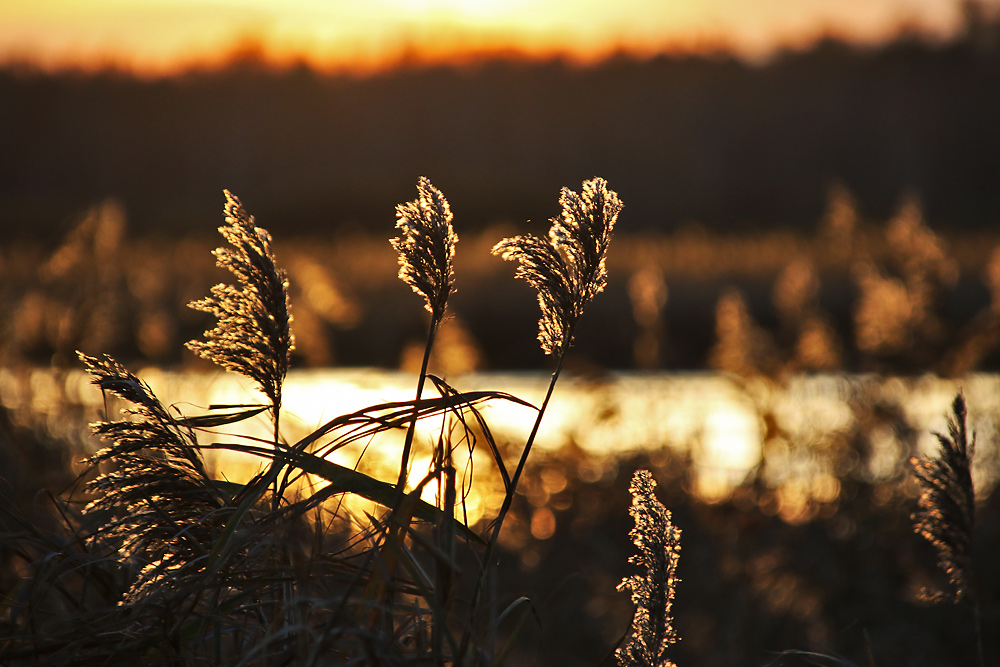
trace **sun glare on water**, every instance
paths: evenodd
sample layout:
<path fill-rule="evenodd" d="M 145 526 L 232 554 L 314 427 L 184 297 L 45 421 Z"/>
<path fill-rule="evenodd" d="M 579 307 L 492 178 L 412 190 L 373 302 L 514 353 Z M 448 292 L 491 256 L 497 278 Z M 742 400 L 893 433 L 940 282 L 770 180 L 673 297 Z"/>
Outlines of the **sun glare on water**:
<path fill-rule="evenodd" d="M 612 382 L 595 385 L 566 377 L 554 396 L 539 435 L 537 455 L 569 449 L 588 463 L 580 471 L 602 469 L 642 452 L 688 459 L 692 466 L 691 491 L 710 503 L 725 499 L 761 464 L 770 506 L 790 522 L 808 519 L 817 506 L 834 504 L 840 492 L 838 471 L 828 467 L 838 442 L 851 434 L 857 416 L 851 407 L 864 397 L 881 396 L 898 403 L 919 439 L 919 451 L 930 454 L 938 444 L 932 433 L 946 430 L 945 408 L 958 389 L 954 381 L 826 377 L 800 377 L 780 390 L 764 381 L 739 384 L 723 376 L 698 374 L 652 376 L 623 374 Z M 286 379 L 282 429 L 286 442 L 295 442 L 334 417 L 387 401 L 406 401 L 413 393 L 411 374 L 343 368 L 335 371 L 295 371 Z M 107 402 L 82 371 L 63 376 L 40 368 L 26 377 L 0 370 L 0 403 L 16 415 L 27 415 L 54 435 L 90 454 L 97 445 L 84 424 L 101 414 L 116 415 L 122 406 Z M 438 484 L 427 477 L 432 469 L 430 454 L 444 431 L 454 445 L 453 462 L 462 493 L 458 500 L 460 513 L 471 523 L 490 516 L 503 499 L 503 486 L 488 450 L 481 438 L 472 450 L 453 420 L 436 417 L 419 422 L 407 488 L 422 487 L 425 502 L 440 503 Z M 248 384 L 233 374 L 188 374 L 147 369 L 142 375 L 164 403 L 188 416 L 203 413 L 210 404 L 253 404 L 260 398 Z M 397 477 L 403 432 L 393 430 L 332 451 L 325 449 L 328 439 L 317 441 L 314 448 L 329 460 L 387 482 Z M 479 406 L 510 467 L 515 461 L 534 417 L 534 409 L 499 401 Z M 459 381 L 464 391 L 503 390 L 537 406 L 547 385 L 544 374 L 485 374 L 464 376 Z M 861 473 L 876 481 L 889 480 L 905 457 L 893 432 L 875 427 Z M 212 473 L 233 481 L 244 481 L 266 467 L 267 459 L 213 450 L 206 453 Z M 199 435 L 200 442 L 252 442 L 269 438 L 271 426 L 262 414 L 253 419 Z M 1000 378 L 985 375 L 963 380 L 962 390 L 972 405 L 990 405 L 989 397 L 997 395 Z M 976 483 L 989 489 L 996 481 L 995 453 L 983 450 Z M 995 429 L 995 411 L 979 415 L 972 424 L 987 443 Z M 546 494 L 558 493 L 568 482 L 553 468 L 541 476 Z M 373 510 L 373 502 L 350 495 L 346 505 L 360 517 Z M 532 535 L 550 535 L 551 517 L 543 512 L 532 520 Z M 301 481 L 321 488 L 328 482 L 312 476 Z M 544 499 L 534 498 L 540 512 Z M 774 424 L 767 428 L 764 413 Z"/>

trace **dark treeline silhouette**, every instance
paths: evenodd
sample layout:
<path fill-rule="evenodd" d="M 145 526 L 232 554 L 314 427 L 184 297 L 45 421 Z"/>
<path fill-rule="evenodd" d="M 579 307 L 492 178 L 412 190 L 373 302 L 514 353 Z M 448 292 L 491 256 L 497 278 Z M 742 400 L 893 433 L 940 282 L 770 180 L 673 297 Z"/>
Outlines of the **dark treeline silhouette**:
<path fill-rule="evenodd" d="M 1000 62 L 996 21 L 979 21 L 955 41 L 940 45 L 906 34 L 881 47 L 865 49 L 830 40 L 756 67 L 731 57 L 661 57 L 644 61 L 621 57 L 585 69 L 564 63 L 497 61 L 462 67 L 406 67 L 365 78 L 322 74 L 305 67 L 277 70 L 246 58 L 220 71 L 197 71 L 149 81 L 118 72 L 48 74 L 11 64 L 0 72 L 0 197 L 5 237 L 53 235 L 67 229 L 83 209 L 110 195 L 123 201 L 134 234 L 204 232 L 215 228 L 222 187 L 235 191 L 274 233 L 324 232 L 345 226 L 383 232 L 392 228 L 394 204 L 409 199 L 416 177 L 426 174 L 451 199 L 459 230 L 499 220 L 543 220 L 556 212 L 556 191 L 598 174 L 608 179 L 627 204 L 622 223 L 632 229 L 670 229 L 693 220 L 718 231 L 813 225 L 822 213 L 830 183 L 841 183 L 854 193 L 864 214 L 886 219 L 906 192 L 920 193 L 928 220 L 940 228 L 982 228 L 995 222 L 1000 212 Z"/>

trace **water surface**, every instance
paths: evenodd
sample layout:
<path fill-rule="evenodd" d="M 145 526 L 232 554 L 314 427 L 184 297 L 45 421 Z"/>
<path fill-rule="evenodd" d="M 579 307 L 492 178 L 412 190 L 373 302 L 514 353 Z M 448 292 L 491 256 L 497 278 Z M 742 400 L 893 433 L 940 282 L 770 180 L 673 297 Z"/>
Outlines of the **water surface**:
<path fill-rule="evenodd" d="M 690 459 L 694 470 L 694 491 L 707 498 L 721 498 L 766 461 L 765 481 L 777 490 L 782 503 L 827 502 L 836 498 L 845 460 L 857 468 L 852 472 L 877 482 L 897 477 L 910 454 L 929 455 L 938 446 L 934 432 L 947 432 L 947 416 L 956 393 L 962 391 L 969 405 L 970 426 L 979 433 L 975 477 L 980 488 L 992 486 L 997 476 L 996 441 L 1000 376 L 983 374 L 952 381 L 935 377 L 889 378 L 871 375 L 832 375 L 798 376 L 781 383 L 762 378 L 742 379 L 711 373 L 623 373 L 592 379 L 562 377 L 550 403 L 536 441 L 538 451 L 572 448 L 597 461 L 615 460 L 641 452 L 670 452 Z M 415 389 L 414 375 L 371 368 L 291 371 L 285 384 L 282 434 L 286 441 L 295 442 L 334 417 L 379 403 L 412 399 Z M 90 453 L 98 446 L 85 426 L 122 406 L 109 403 L 82 371 L 63 373 L 37 369 L 24 371 L 0 370 L 0 398 L 19 420 L 30 423 Z M 261 404 L 263 398 L 245 379 L 230 373 L 187 373 L 149 369 L 139 374 L 164 403 L 186 415 L 204 414 L 209 405 Z M 511 470 L 530 431 L 536 411 L 510 402 L 492 401 L 481 410 L 504 452 Z M 337 451 L 329 456 L 344 465 L 357 466 L 390 482 L 398 469 L 402 433 L 390 433 Z M 550 378 L 544 373 L 476 373 L 449 379 L 459 391 L 490 390 L 507 392 L 539 406 Z M 422 420 L 415 444 L 410 483 L 416 483 L 429 470 L 432 447 L 444 430 L 455 440 L 455 424 L 437 419 Z M 484 445 L 473 456 L 478 493 L 469 497 L 476 515 L 492 504 L 501 490 Z M 231 433 L 268 439 L 272 427 L 264 417 L 222 428 L 214 441 Z M 262 462 L 223 457 L 214 461 L 220 473 L 235 479 L 250 473 Z M 471 478 L 467 444 L 455 443 L 458 468 Z"/>

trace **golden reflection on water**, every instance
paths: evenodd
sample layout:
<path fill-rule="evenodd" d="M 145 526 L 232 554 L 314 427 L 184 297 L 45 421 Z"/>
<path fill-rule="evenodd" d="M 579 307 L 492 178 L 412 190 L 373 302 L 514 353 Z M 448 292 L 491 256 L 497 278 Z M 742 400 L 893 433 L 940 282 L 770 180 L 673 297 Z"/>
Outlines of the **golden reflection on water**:
<path fill-rule="evenodd" d="M 740 380 L 716 374 L 658 374 L 622 373 L 600 383 L 567 377 L 557 387 L 535 444 L 539 450 L 556 450 L 572 445 L 587 456 L 594 470 L 628 455 L 666 450 L 693 463 L 692 491 L 710 502 L 722 499 L 761 465 L 775 513 L 790 521 L 809 519 L 811 510 L 838 501 L 845 460 L 873 482 L 892 480 L 910 454 L 931 455 L 937 445 L 933 431 L 946 432 L 946 413 L 956 392 L 962 390 L 970 407 L 971 426 L 979 432 L 975 472 L 977 485 L 985 491 L 994 484 L 999 470 L 996 455 L 998 375 L 974 375 L 957 382 L 930 377 L 903 379 L 872 376 L 796 376 L 781 384 L 763 378 Z M 99 446 L 89 437 L 85 424 L 117 413 L 83 372 L 58 373 L 38 369 L 19 372 L 0 370 L 0 399 L 15 417 L 77 446 L 83 454 Z M 412 399 L 415 380 L 412 374 L 366 369 L 292 371 L 285 384 L 282 435 L 293 443 L 333 418 L 374 404 Z M 408 483 L 413 488 L 430 473 L 433 445 L 442 437 L 451 438 L 462 503 L 456 512 L 471 522 L 490 517 L 503 498 L 503 486 L 481 435 L 472 451 L 452 417 L 420 420 Z M 189 416 L 205 412 L 209 405 L 258 404 L 262 397 L 240 376 L 222 373 L 182 373 L 148 369 L 140 374 L 162 401 Z M 393 431 L 330 453 L 329 459 L 389 482 L 396 478 L 403 433 Z M 481 409 L 512 470 L 531 427 L 535 410 L 504 401 L 492 401 Z M 462 391 L 491 390 L 508 392 L 537 406 L 542 399 L 549 377 L 540 373 L 482 373 L 460 376 L 452 383 Z M 541 484 L 522 489 L 534 509 L 529 532 L 538 540 L 551 536 L 556 522 L 549 501 L 569 483 L 563 470 L 555 467 L 540 471 Z M 219 475 L 235 481 L 245 480 L 267 463 L 245 455 L 217 451 L 209 461 Z M 261 416 L 202 439 L 214 443 L 240 436 L 270 439 L 271 424 Z M 862 456 L 843 449 L 860 428 L 870 447 Z M 361 517 L 372 509 L 369 502 L 349 498 L 347 508 Z M 422 489 L 425 501 L 437 502 L 438 486 L 431 482 Z M 877 416 L 887 406 L 898 410 L 895 421 Z M 321 486 L 324 481 L 310 478 L 307 483 Z M 901 436 L 912 433 L 912 447 Z"/>

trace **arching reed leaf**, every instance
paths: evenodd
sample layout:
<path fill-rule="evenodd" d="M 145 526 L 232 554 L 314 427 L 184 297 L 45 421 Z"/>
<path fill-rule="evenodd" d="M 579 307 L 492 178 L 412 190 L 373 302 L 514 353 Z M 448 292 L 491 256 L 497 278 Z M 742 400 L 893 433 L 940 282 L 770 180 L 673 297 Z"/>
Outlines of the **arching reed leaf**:
<path fill-rule="evenodd" d="M 486 420 L 480 411 L 476 408 L 474 403 L 468 403 L 459 408 L 452 409 L 465 428 L 466 433 L 472 433 L 465 419 L 464 410 L 468 410 L 476 421 L 482 434 L 486 440 L 503 482 L 505 493 L 509 490 L 511 483 L 510 477 L 496 441 Z M 428 378 L 432 380 L 441 395 L 456 397 L 462 395 L 441 378 L 430 374 Z M 537 409 L 514 397 L 510 398 L 515 398 L 515 402 Z"/>
<path fill-rule="evenodd" d="M 265 405 L 263 406 L 257 406 L 240 411 L 220 414 L 211 414 L 189 417 L 177 417 L 175 420 L 177 424 L 187 427 L 194 428 L 210 428 L 237 423 L 255 416 L 268 409 L 270 407 Z"/>
<path fill-rule="evenodd" d="M 294 449 L 283 451 L 279 454 L 290 465 L 302 471 L 319 477 L 329 482 L 330 486 L 320 492 L 325 497 L 342 492 L 353 493 L 390 509 L 396 497 L 396 487 L 392 484 L 377 479 L 356 470 L 343 466 L 311 453 Z M 222 449 L 250 454 L 266 458 L 275 456 L 274 450 L 266 447 L 248 444 L 226 443 L 217 443 L 204 447 L 208 449 Z M 444 516 L 440 509 L 420 499 L 416 499 L 414 503 L 413 516 L 432 523 L 439 520 Z M 450 519 L 456 529 L 469 539 L 482 544 L 482 539 L 461 522 Z"/>
<path fill-rule="evenodd" d="M 506 392 L 490 391 L 472 391 L 425 399 L 382 403 L 366 407 L 352 413 L 334 418 L 294 444 L 291 449 L 303 450 L 328 435 L 334 434 L 332 444 L 326 446 L 324 451 L 328 452 L 360 439 L 364 439 L 381 432 L 397 428 L 407 428 L 411 419 L 421 419 L 439 415 L 446 411 L 464 409 L 489 400 L 503 400 L 536 410 L 532 404 Z"/>

